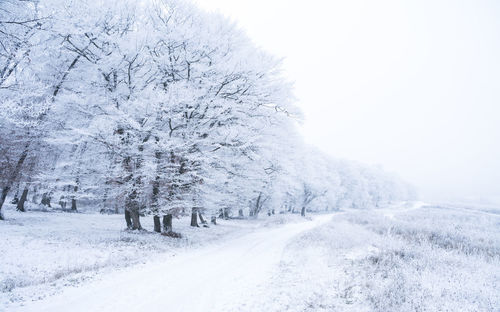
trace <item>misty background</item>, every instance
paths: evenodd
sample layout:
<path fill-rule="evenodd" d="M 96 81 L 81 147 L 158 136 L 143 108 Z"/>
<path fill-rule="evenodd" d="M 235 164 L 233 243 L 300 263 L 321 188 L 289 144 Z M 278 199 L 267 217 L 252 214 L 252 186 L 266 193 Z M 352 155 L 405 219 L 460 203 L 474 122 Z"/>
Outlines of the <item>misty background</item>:
<path fill-rule="evenodd" d="M 417 187 L 421 198 L 440 200 L 468 200 L 485 202 L 500 202 L 500 91 L 500 2 L 494 0 L 466 1 L 439 0 L 409 1 L 380 1 L 358 0 L 352 1 L 228 0 L 196 0 L 205 9 L 221 12 L 239 24 L 259 46 L 285 59 L 285 75 L 295 83 L 297 98 L 305 116 L 302 132 L 308 142 L 335 156 L 378 165 L 397 174 Z"/>

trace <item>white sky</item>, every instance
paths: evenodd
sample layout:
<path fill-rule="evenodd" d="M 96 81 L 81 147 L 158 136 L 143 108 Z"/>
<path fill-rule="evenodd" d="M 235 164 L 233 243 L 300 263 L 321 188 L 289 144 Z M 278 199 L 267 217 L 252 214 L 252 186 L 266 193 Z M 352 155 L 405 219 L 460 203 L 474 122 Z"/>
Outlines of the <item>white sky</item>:
<path fill-rule="evenodd" d="M 422 196 L 447 196 L 485 198 L 500 197 L 500 0 L 422 0 L 414 1 L 392 0 L 313 0 L 305 1 L 283 0 L 196 0 L 198 4 L 208 10 L 219 11 L 236 21 L 258 45 L 276 55 L 285 57 L 286 77 L 295 82 L 297 97 L 306 117 L 303 132 L 307 141 L 336 156 L 373 164 L 379 164 L 417 186 Z"/>

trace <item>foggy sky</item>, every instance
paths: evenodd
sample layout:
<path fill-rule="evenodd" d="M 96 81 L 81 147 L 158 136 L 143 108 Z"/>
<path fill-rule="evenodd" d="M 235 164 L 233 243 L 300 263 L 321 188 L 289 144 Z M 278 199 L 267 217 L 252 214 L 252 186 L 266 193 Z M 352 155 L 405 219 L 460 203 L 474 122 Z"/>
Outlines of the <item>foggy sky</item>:
<path fill-rule="evenodd" d="M 295 83 L 299 104 L 305 114 L 303 133 L 306 140 L 334 156 L 372 164 L 379 164 L 415 185 L 423 198 L 456 198 L 500 199 L 500 1 L 492 0 L 421 0 L 417 1 L 325 0 L 294 1 L 290 0 L 196 0 L 205 9 L 219 11 L 237 22 L 257 44 L 275 55 L 285 57 L 286 76 Z"/>

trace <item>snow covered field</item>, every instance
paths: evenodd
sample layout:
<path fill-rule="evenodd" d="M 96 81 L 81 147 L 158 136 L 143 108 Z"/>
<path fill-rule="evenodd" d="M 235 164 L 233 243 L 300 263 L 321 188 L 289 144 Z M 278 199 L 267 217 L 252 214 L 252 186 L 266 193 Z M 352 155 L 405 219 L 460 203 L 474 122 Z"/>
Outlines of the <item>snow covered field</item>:
<path fill-rule="evenodd" d="M 2 250 L 0 257 L 0 310 L 32 300 L 38 300 L 57 293 L 69 286 L 78 285 L 132 265 L 139 265 L 165 259 L 183 253 L 212 245 L 217 245 L 231 238 L 236 238 L 263 228 L 274 228 L 286 223 L 305 222 L 299 215 L 278 215 L 257 220 L 218 220 L 218 226 L 194 228 L 189 226 L 189 217 L 173 220 L 174 230 L 183 234 L 183 239 L 175 239 L 148 232 L 135 233 L 123 230 L 125 223 L 122 215 L 104 215 L 92 213 L 86 214 L 35 212 L 19 213 L 11 206 L 6 209 L 7 220 L 0 225 L 0 234 L 2 238 Z M 152 218 L 141 218 L 145 229 L 153 229 Z"/>
<path fill-rule="evenodd" d="M 267 288 L 261 295 L 273 299 L 268 301 L 257 301 L 245 311 L 441 311 L 500 311 L 500 209 L 494 209 L 423 205 L 404 210 L 396 209 L 386 209 L 374 211 L 348 211 L 335 216 L 332 222 L 303 234 L 288 245 L 277 270 Z"/>
<path fill-rule="evenodd" d="M 4 246 L 0 255 L 0 311 L 129 311 L 154 310 L 160 307 L 177 311 L 500 311 L 500 209 L 417 205 L 412 208 L 393 207 L 374 211 L 343 211 L 330 215 L 317 215 L 305 220 L 297 216 L 263 216 L 258 220 L 241 220 L 221 221 L 220 225 L 207 228 L 190 228 L 188 219 L 174 220 L 175 230 L 184 233 L 184 239 L 173 239 L 150 233 L 139 234 L 123 231 L 122 215 L 75 214 L 32 212 L 23 214 L 7 209 L 8 221 L 0 226 Z M 149 218 L 143 218 L 145 228 L 152 228 Z"/>

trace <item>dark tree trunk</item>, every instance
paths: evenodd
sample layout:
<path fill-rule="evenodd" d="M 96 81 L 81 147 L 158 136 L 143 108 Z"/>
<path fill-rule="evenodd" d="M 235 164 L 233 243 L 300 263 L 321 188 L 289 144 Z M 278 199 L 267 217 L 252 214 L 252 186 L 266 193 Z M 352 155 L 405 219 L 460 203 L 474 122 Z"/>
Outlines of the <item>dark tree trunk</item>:
<path fill-rule="evenodd" d="M 51 207 L 51 199 L 48 193 L 44 193 L 42 196 L 42 199 L 41 204 L 46 206 Z"/>
<path fill-rule="evenodd" d="M 216 216 L 212 216 L 211 219 L 211 223 L 215 225 L 217 225 L 217 221 L 215 220 L 217 220 Z"/>
<path fill-rule="evenodd" d="M 127 226 L 128 229 L 132 229 L 132 224 L 131 215 L 129 211 L 125 209 L 125 218 Z"/>
<path fill-rule="evenodd" d="M 13 200 L 12 198 L 11 204 L 16 205 L 18 204 L 19 200 L 19 184 L 15 194 Z"/>
<path fill-rule="evenodd" d="M 198 217 L 197 208 L 192 208 L 191 220 L 191 224 L 189 224 L 193 227 L 199 227 L 197 220 Z"/>
<path fill-rule="evenodd" d="M 262 199 L 263 201 L 262 195 L 262 191 L 257 198 L 256 201 L 255 205 L 252 207 L 251 207 L 249 215 L 252 217 L 257 218 L 259 214 L 263 204 Z"/>
<path fill-rule="evenodd" d="M 154 223 L 154 231 L 160 233 L 161 233 L 161 227 L 160 218 L 159 216 L 155 216 L 153 217 Z"/>
<path fill-rule="evenodd" d="M 198 212 L 198 216 L 200 220 L 201 224 L 207 224 L 207 222 L 203 217 L 202 213 L 199 211 Z"/>
<path fill-rule="evenodd" d="M 140 216 L 138 211 L 131 211 L 130 214 L 132 221 L 132 230 L 142 230 L 142 227 L 140 223 Z"/>
<path fill-rule="evenodd" d="M 167 216 L 163 216 L 163 231 L 166 233 L 172 232 L 173 229 L 172 224 L 172 215 L 170 214 L 165 215 Z"/>
<path fill-rule="evenodd" d="M 227 220 L 229 219 L 229 213 L 230 209 L 229 208 L 225 208 L 224 211 L 224 219 Z"/>
<path fill-rule="evenodd" d="M 9 186 L 5 186 L 2 191 L 2 193 L 0 199 L 0 220 L 4 220 L 4 217 L 1 209 L 4 203 L 10 188 Z"/>
<path fill-rule="evenodd" d="M 28 192 L 28 188 L 24 188 L 23 192 L 20 199 L 19 200 L 17 204 L 17 210 L 23 212 L 25 212 L 25 208 L 24 205 L 27 198 Z"/>
<path fill-rule="evenodd" d="M 33 191 L 32 201 L 31 199 L 31 201 L 36 204 L 39 204 L 38 201 L 39 198 L 38 189 L 35 187 Z"/>
<path fill-rule="evenodd" d="M 75 193 L 72 198 L 71 210 L 76 212 L 77 210 L 76 195 Z M 75 185 L 74 188 L 74 192 L 76 193 L 78 190 L 78 186 Z"/>
<path fill-rule="evenodd" d="M 161 166 L 161 159 L 162 153 L 159 151 L 155 151 L 156 165 L 157 176 L 155 177 L 155 181 L 153 182 L 152 197 L 152 204 L 153 212 L 158 214 L 159 210 L 158 200 L 160 192 L 160 184 L 161 176 L 160 178 Z M 157 232 L 161 233 L 161 226 L 160 217 L 158 216 L 154 216 L 154 231 Z M 157 145 L 159 142 L 159 137 L 155 137 L 155 141 Z"/>
<path fill-rule="evenodd" d="M 128 211 L 131 219 L 132 225 L 132 230 L 141 230 L 142 228 L 141 224 L 140 223 L 140 214 L 139 216 L 140 207 L 139 203 L 136 200 L 138 195 L 136 190 L 134 189 L 128 196 L 126 200 L 125 206 L 125 210 Z M 136 181 L 133 185 L 141 183 L 140 182 L 140 177 L 137 177 Z"/>
<path fill-rule="evenodd" d="M 3 188 L 1 197 L 0 198 L 0 220 L 4 220 L 3 214 L 2 212 L 2 208 L 8 193 L 10 189 L 14 183 L 26 158 L 28 154 L 29 150 L 30 142 L 28 142 L 25 147 L 17 163 L 15 168 L 9 176 L 5 187 Z"/>
<path fill-rule="evenodd" d="M 238 214 L 239 217 L 242 218 L 244 217 L 243 210 L 244 209 L 239 209 Z"/>
<path fill-rule="evenodd" d="M 301 216 L 305 216 L 305 211 L 306 213 L 305 208 L 306 210 L 305 205 L 303 208 L 302 206 L 301 212 Z"/>

